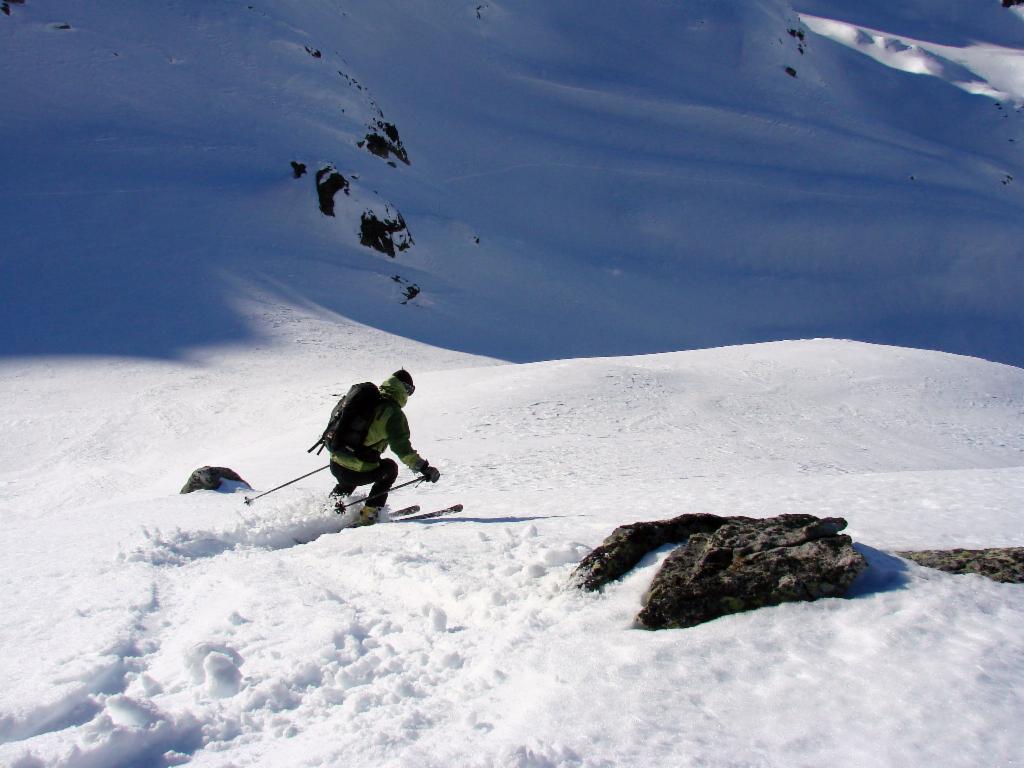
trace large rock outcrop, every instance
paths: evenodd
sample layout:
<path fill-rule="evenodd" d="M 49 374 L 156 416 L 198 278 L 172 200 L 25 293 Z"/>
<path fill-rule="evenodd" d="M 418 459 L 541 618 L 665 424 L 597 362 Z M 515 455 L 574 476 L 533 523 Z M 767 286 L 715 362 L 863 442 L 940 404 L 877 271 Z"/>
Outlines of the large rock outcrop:
<path fill-rule="evenodd" d="M 361 215 L 360 230 L 360 241 L 363 246 L 372 248 L 393 258 L 396 256 L 396 251 L 404 251 L 410 248 L 414 242 L 402 215 L 396 211 L 391 217 L 389 208 L 381 219 L 375 212 L 371 210 L 366 211 Z"/>
<path fill-rule="evenodd" d="M 753 521 L 731 521 L 709 534 L 696 534 L 667 558 L 642 600 L 643 608 L 637 617 L 638 624 L 647 628 L 689 627 L 725 615 L 755 608 L 844 595 L 854 580 L 867 566 L 863 556 L 854 549 L 850 537 L 837 533 L 846 527 L 846 521 L 839 518 L 818 519 L 808 515 L 783 515 L 776 518 Z"/>
<path fill-rule="evenodd" d="M 645 594 L 637 621 L 639 626 L 652 629 L 693 626 L 731 613 L 795 601 L 842 596 L 868 564 L 855 549 L 849 536 L 839 534 L 847 525 L 842 518 L 819 518 L 809 515 L 785 515 L 764 519 L 693 514 L 662 521 L 638 523 L 616 529 L 610 537 L 582 561 L 572 577 L 576 586 L 592 591 L 625 574 L 649 552 L 671 542 L 685 542 L 667 558 Z"/>
<path fill-rule="evenodd" d="M 364 141 L 357 143 L 361 147 L 365 146 L 368 151 L 387 161 L 392 154 L 408 166 L 410 162 L 408 154 L 399 136 L 396 126 L 381 119 L 377 119 L 370 127 L 370 131 L 365 137 Z"/>
<path fill-rule="evenodd" d="M 335 204 L 334 197 L 339 190 L 348 196 L 350 186 L 349 181 L 330 164 L 317 171 L 315 177 L 320 211 L 327 216 L 335 216 Z M 302 175 L 296 169 L 296 179 Z M 293 161 L 293 170 L 296 165 Z"/>

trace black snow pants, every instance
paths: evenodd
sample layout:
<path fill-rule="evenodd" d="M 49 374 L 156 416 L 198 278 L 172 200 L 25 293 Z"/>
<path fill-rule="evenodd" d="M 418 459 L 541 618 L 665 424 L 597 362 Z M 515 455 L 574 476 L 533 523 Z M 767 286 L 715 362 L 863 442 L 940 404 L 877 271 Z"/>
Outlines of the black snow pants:
<path fill-rule="evenodd" d="M 369 498 L 367 506 L 382 507 L 387 502 L 387 494 L 397 478 L 399 471 L 397 463 L 390 459 L 382 459 L 379 466 L 375 469 L 363 472 L 359 472 L 348 469 L 332 461 L 330 465 L 331 472 L 338 482 L 332 494 L 339 497 L 350 494 L 358 487 L 372 483 L 369 495 L 376 498 Z"/>

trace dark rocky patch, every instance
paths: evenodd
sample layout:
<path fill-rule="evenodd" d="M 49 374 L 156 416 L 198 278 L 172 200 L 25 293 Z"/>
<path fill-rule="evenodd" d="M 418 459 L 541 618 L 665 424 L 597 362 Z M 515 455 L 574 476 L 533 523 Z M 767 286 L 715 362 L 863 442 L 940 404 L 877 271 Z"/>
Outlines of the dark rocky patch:
<path fill-rule="evenodd" d="M 1018 5 L 1024 4 L 1024 0 L 1002 0 L 1002 6 L 1005 8 L 1009 8 Z"/>
<path fill-rule="evenodd" d="M 293 171 L 293 175 L 295 179 L 301 178 L 307 171 L 307 167 L 305 164 L 294 161 L 291 161 L 291 166 Z"/>
<path fill-rule="evenodd" d="M 334 198 L 338 191 L 343 191 L 347 196 L 349 192 L 349 182 L 332 166 L 328 165 L 318 171 L 315 176 L 320 209 L 323 214 L 329 216 L 334 216 L 335 205 Z"/>
<path fill-rule="evenodd" d="M 1012 547 L 1010 548 L 991 548 L 976 550 L 962 549 L 897 552 L 898 556 L 911 560 L 921 565 L 954 574 L 977 574 L 1002 583 L 1024 583 L 1024 547 Z"/>
<path fill-rule="evenodd" d="M 386 214 L 384 218 L 380 218 L 372 211 L 366 211 L 361 215 L 360 238 L 361 244 L 388 255 L 394 258 L 397 251 L 404 251 L 411 247 L 414 243 L 405 221 L 399 212 L 395 212 L 393 217 Z"/>
<path fill-rule="evenodd" d="M 795 28 L 787 28 L 787 33 L 797 41 L 797 49 L 802 56 L 806 50 L 806 36 L 803 30 Z"/>
<path fill-rule="evenodd" d="M 179 493 L 185 494 L 200 490 L 217 490 L 221 487 L 222 481 L 226 480 L 241 483 L 247 488 L 252 488 L 234 471 L 225 467 L 204 466 L 194 471 Z"/>
<path fill-rule="evenodd" d="M 643 599 L 637 622 L 640 627 L 653 629 L 688 627 L 736 612 L 788 602 L 842 596 L 868 563 L 853 547 L 850 537 L 837 533 L 847 526 L 842 518 L 819 518 L 809 515 L 785 515 L 764 519 L 693 514 L 662 521 L 636 523 L 619 528 L 583 560 L 572 576 L 574 585 L 591 591 L 627 573 L 648 553 L 665 545 L 685 541 L 665 561 Z"/>
<path fill-rule="evenodd" d="M 364 140 L 357 145 L 364 147 L 373 154 L 387 161 L 392 154 L 408 166 L 410 163 L 407 152 L 402 143 L 395 125 L 379 119 L 371 127 L 371 132 L 367 134 Z"/>
<path fill-rule="evenodd" d="M 304 46 L 306 51 L 314 58 L 318 59 L 322 58 L 322 52 L 319 50 L 308 46 Z"/>
<path fill-rule="evenodd" d="M 392 276 L 392 280 L 404 286 L 403 291 L 404 300 L 400 302 L 402 305 L 406 305 L 422 291 L 416 283 L 411 283 L 398 275 Z"/>
<path fill-rule="evenodd" d="M 364 90 L 362 85 L 357 81 L 353 78 L 342 71 L 338 70 L 338 74 L 348 82 L 350 86 L 355 87 L 357 90 L 362 91 Z"/>
<path fill-rule="evenodd" d="M 25 0 L 6 0 L 0 4 L 0 10 L 4 15 L 11 16 L 11 5 L 24 5 Z"/>
<path fill-rule="evenodd" d="M 790 76 L 796 79 L 797 75 L 796 69 L 790 66 L 785 67 L 785 72 Z"/>

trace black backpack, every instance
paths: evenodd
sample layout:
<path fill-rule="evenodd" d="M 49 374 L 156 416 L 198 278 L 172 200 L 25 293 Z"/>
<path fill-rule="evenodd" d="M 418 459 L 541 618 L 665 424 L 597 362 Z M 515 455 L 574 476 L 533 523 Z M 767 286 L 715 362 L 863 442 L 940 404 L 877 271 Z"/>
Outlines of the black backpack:
<path fill-rule="evenodd" d="M 363 444 L 381 399 L 381 392 L 375 384 L 367 382 L 352 385 L 349 390 L 332 411 L 329 422 L 320 439 L 310 450 L 319 446 L 318 455 L 324 446 L 333 453 L 343 451 L 362 458 L 365 452 Z"/>

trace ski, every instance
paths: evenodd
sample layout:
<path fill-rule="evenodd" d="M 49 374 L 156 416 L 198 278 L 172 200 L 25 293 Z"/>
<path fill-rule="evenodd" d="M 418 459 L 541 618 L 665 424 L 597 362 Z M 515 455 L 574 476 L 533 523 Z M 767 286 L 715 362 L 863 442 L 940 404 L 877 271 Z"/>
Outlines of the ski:
<path fill-rule="evenodd" d="M 413 515 L 421 511 L 421 507 L 418 505 L 413 505 L 406 507 L 390 512 L 388 516 L 389 519 L 393 519 Z"/>
<path fill-rule="evenodd" d="M 445 508 L 430 512 L 406 516 L 397 522 L 408 522 L 431 519 L 460 512 L 464 509 L 462 504 L 456 504 Z"/>

